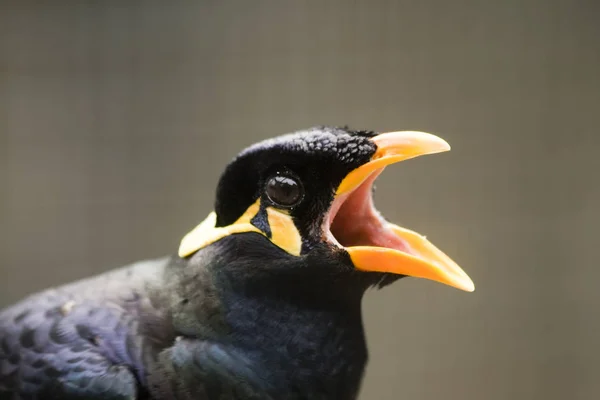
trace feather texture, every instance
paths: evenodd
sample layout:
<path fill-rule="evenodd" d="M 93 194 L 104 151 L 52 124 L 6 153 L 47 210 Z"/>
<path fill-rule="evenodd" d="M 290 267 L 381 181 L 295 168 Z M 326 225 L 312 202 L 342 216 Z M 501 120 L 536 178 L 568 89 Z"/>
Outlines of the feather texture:
<path fill-rule="evenodd" d="M 35 295 L 0 313 L 0 399 L 14 400 L 37 399 L 136 399 L 144 393 L 147 359 L 154 344 L 153 340 L 142 332 L 144 328 L 140 322 L 141 317 L 158 316 L 159 311 L 151 305 L 147 296 L 148 283 L 157 278 L 165 264 L 165 260 L 145 262 L 101 276 Z"/>

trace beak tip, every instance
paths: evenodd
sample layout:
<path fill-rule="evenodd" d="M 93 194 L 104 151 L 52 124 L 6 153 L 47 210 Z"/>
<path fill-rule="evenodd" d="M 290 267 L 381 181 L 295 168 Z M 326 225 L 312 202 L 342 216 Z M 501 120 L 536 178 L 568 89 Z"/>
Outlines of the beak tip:
<path fill-rule="evenodd" d="M 376 143 L 379 148 L 388 148 L 392 149 L 399 148 L 404 151 L 407 146 L 409 147 L 414 146 L 415 154 L 418 155 L 432 154 L 449 151 L 451 147 L 447 141 L 436 135 L 430 133 L 419 131 L 395 131 L 380 134 L 374 137 L 373 141 Z"/>
<path fill-rule="evenodd" d="M 432 138 L 431 137 L 433 143 L 434 142 L 437 148 L 438 152 L 443 152 L 450 151 L 451 147 L 449 143 L 445 140 L 437 136 L 431 134 Z"/>
<path fill-rule="evenodd" d="M 418 132 L 423 139 L 424 142 L 428 142 L 431 147 L 431 153 L 451 151 L 451 146 L 447 141 L 436 135 L 424 132 Z"/>
<path fill-rule="evenodd" d="M 472 280 L 470 279 L 469 279 L 462 282 L 456 287 L 464 291 L 469 292 L 474 292 L 475 290 L 475 286 Z"/>

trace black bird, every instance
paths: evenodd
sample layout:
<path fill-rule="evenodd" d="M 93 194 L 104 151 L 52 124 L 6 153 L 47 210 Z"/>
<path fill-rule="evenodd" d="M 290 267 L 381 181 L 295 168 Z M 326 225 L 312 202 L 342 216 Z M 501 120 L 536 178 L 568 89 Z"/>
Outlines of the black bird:
<path fill-rule="evenodd" d="M 468 291 L 475 290 L 472 281 L 454 262 L 421 235 L 388 222 L 373 208 L 372 183 L 387 165 L 421 155 L 447 151 L 450 145 L 436 136 L 420 132 L 396 132 L 380 134 L 343 128 L 317 127 L 258 143 L 241 152 L 226 168 L 217 187 L 215 210 L 182 240 L 178 255 L 160 260 L 144 261 L 92 278 L 35 294 L 0 313 L 0 400 L 39 399 L 192 399 L 196 400 L 265 399 L 356 399 L 367 358 L 360 301 L 368 287 L 382 287 L 406 275 L 438 281 Z"/>

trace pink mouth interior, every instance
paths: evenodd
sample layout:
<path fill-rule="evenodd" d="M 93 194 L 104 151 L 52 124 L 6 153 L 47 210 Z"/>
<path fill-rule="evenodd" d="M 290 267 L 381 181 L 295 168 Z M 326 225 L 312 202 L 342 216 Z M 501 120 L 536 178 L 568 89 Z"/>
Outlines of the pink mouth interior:
<path fill-rule="evenodd" d="M 372 186 L 378 175 L 382 172 L 383 167 L 372 174 L 353 191 L 340 196 L 335 199 L 330 209 L 326 224 L 325 231 L 330 241 L 343 247 L 362 246 L 383 247 L 397 250 L 407 253 L 412 253 L 409 245 L 391 230 L 387 227 L 387 223 L 380 215 L 374 206 L 372 196 Z"/>

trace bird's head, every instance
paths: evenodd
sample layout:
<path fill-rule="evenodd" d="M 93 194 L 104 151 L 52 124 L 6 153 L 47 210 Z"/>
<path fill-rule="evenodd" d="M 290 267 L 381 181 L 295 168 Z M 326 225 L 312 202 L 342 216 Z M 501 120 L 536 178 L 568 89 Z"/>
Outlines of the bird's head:
<path fill-rule="evenodd" d="M 338 273 L 364 274 L 380 282 L 387 277 L 413 276 L 441 282 L 466 291 L 474 291 L 473 282 L 460 267 L 422 235 L 386 221 L 374 207 L 372 196 L 372 184 L 386 166 L 414 157 L 450 150 L 449 145 L 439 137 L 426 133 L 409 131 L 378 134 L 368 131 L 355 131 L 344 128 L 318 127 L 260 142 L 244 150 L 228 165 L 218 184 L 215 210 L 199 225 L 183 238 L 178 255 L 184 259 L 204 248 L 217 245 L 226 237 L 242 240 L 250 235 L 259 236 L 262 240 L 252 241 L 253 246 L 261 246 L 275 260 L 280 257 L 282 262 L 268 263 L 269 268 L 300 268 L 319 259 L 319 268 L 329 268 Z M 299 262 L 289 262 L 290 257 Z"/>

